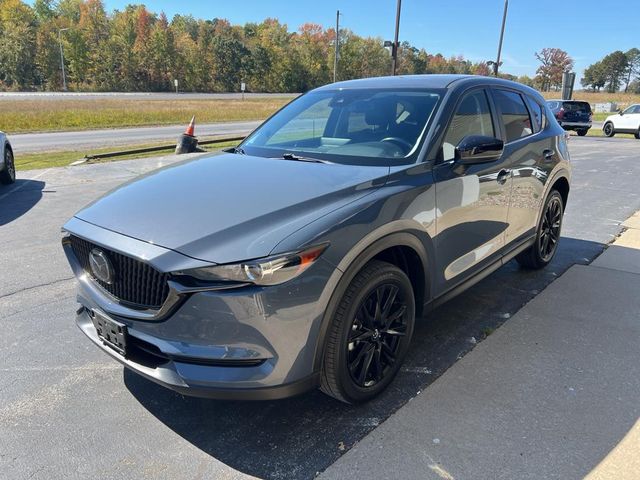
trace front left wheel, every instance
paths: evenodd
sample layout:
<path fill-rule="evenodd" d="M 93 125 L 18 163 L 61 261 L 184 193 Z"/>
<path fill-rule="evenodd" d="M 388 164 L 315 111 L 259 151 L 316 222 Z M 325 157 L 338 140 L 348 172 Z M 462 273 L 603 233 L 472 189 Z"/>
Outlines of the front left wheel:
<path fill-rule="evenodd" d="M 350 404 L 368 401 L 383 391 L 395 377 L 407 353 L 415 322 L 415 302 L 413 289 L 410 280 L 402 270 L 389 263 L 375 260 L 368 263 L 354 278 L 342 296 L 334 314 L 327 335 L 321 377 L 321 390 L 332 397 Z"/>
<path fill-rule="evenodd" d="M 4 160 L 4 167 L 2 171 L 0 171 L 0 183 L 5 184 L 11 184 L 15 182 L 15 166 L 13 154 L 11 149 L 7 146 L 5 147 Z"/>

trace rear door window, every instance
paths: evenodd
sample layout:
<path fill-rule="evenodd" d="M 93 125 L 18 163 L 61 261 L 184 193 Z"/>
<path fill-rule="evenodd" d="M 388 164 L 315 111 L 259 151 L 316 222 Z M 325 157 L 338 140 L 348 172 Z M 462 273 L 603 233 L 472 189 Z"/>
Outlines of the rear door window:
<path fill-rule="evenodd" d="M 504 126 L 506 137 L 505 142 L 508 143 L 521 138 L 531 135 L 533 133 L 532 124 L 528 110 L 521 95 L 515 92 L 499 89 L 494 89 L 493 92 L 495 101 L 499 110 L 500 117 Z"/>

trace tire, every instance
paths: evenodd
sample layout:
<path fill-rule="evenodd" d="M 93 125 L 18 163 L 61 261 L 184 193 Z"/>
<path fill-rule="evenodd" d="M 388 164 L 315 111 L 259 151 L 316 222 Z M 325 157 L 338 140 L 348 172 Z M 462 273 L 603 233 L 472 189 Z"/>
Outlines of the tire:
<path fill-rule="evenodd" d="M 585 136 L 588 132 L 589 129 L 580 129 L 575 131 L 578 133 L 576 134 L 580 136 Z"/>
<path fill-rule="evenodd" d="M 4 167 L 2 171 L 0 171 L 0 183 L 6 185 L 11 184 L 15 182 L 15 166 L 13 154 L 12 150 L 9 146 L 5 146 L 4 161 Z"/>
<path fill-rule="evenodd" d="M 535 243 L 516 257 L 517 262 L 524 268 L 533 269 L 539 269 L 543 268 L 551 262 L 556 252 L 560 238 L 564 211 L 564 203 L 562 197 L 558 191 L 554 189 L 549 194 L 545 202 L 539 224 L 537 228 Z"/>
<path fill-rule="evenodd" d="M 613 137 L 615 134 L 615 130 L 613 125 L 611 122 L 607 122 L 603 127 L 603 132 L 606 137 Z"/>
<path fill-rule="evenodd" d="M 329 327 L 324 352 L 321 376 L 321 391 L 343 402 L 351 404 L 366 402 L 382 392 L 395 377 L 407 352 L 415 324 L 415 300 L 412 285 L 406 273 L 390 263 L 374 260 L 364 266 L 350 283 L 337 306 Z"/>
<path fill-rule="evenodd" d="M 640 139 L 640 127 L 634 134 L 634 136 L 636 139 Z"/>

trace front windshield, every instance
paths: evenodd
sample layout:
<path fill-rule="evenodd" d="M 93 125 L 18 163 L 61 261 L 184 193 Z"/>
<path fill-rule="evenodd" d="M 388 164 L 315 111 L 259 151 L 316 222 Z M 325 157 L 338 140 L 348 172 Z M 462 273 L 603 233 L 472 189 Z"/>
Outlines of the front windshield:
<path fill-rule="evenodd" d="M 405 162 L 412 161 L 422 137 L 427 123 L 440 97 L 440 91 L 430 90 L 350 89 L 312 92 L 297 99 L 275 115 L 240 145 L 246 154 L 268 157 L 280 157 L 286 153 L 343 163 L 388 164 L 395 161 Z"/>

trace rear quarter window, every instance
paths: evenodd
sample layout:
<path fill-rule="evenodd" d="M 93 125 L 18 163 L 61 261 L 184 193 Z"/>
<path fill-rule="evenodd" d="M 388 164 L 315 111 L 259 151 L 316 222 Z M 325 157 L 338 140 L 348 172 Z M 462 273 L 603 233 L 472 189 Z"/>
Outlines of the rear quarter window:
<path fill-rule="evenodd" d="M 537 132 L 544 128 L 545 123 L 544 108 L 537 102 L 532 98 L 525 94 L 525 99 L 529 108 L 530 112 L 532 116 L 532 124 L 534 132 Z"/>

